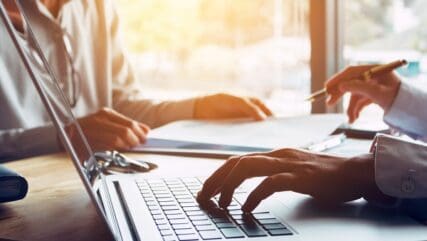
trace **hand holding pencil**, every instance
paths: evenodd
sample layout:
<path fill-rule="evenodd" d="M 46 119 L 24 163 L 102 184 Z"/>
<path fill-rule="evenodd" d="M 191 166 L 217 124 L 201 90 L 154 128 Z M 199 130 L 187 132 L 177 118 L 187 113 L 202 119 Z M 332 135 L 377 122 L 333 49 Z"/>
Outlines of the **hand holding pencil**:
<path fill-rule="evenodd" d="M 343 71 L 338 73 L 326 82 L 325 89 L 310 96 L 307 100 L 314 101 L 326 94 L 328 95 L 327 104 L 329 105 L 333 105 L 347 92 L 351 92 L 351 98 L 347 113 L 350 123 L 354 122 L 358 117 L 363 108 L 372 103 L 378 104 L 381 107 L 386 111 L 390 108 L 398 92 L 401 81 L 397 75 L 393 73 L 393 70 L 406 64 L 406 60 L 399 60 L 385 65 L 365 65 L 348 67 Z"/>

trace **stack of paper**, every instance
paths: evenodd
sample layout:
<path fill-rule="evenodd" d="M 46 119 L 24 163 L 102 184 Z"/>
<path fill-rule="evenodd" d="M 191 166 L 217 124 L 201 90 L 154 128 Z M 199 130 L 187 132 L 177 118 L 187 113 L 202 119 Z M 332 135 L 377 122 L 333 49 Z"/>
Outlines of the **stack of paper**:
<path fill-rule="evenodd" d="M 227 151 L 234 150 L 243 152 L 262 151 L 286 147 L 301 147 L 324 139 L 345 121 L 345 116 L 340 114 L 321 114 L 296 117 L 276 118 L 270 118 L 264 121 L 257 122 L 245 120 L 209 121 L 191 120 L 177 121 L 151 131 L 149 135 L 149 139 L 146 145 L 139 146 L 133 151 L 142 151 L 155 148 L 165 148 L 169 149 L 186 147 L 186 149 L 208 149 L 214 152 L 222 149 Z"/>

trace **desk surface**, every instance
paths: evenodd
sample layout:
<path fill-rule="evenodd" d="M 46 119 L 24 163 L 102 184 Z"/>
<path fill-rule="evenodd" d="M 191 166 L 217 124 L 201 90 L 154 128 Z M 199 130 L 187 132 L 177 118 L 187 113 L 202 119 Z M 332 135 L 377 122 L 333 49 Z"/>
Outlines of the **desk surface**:
<path fill-rule="evenodd" d="M 25 199 L 15 202 L 0 205 L 0 237 L 15 240 L 111 240 L 109 232 L 98 215 L 84 188 L 72 163 L 66 154 L 57 154 L 53 155 L 31 158 L 8 163 L 5 165 L 26 177 L 29 183 L 29 193 Z M 142 154 L 131 154 L 129 155 L 159 164 L 160 168 L 152 172 L 153 175 L 172 176 L 193 176 L 208 175 L 220 165 L 223 161 L 215 159 L 186 158 L 182 157 L 165 156 Z M 369 142 L 362 143 L 356 152 L 366 152 L 369 147 Z M 350 153 L 345 149 L 337 149 L 337 154 Z M 353 152 L 355 147 L 351 142 Z"/>
<path fill-rule="evenodd" d="M 108 230 L 103 223 L 83 186 L 71 161 L 65 153 L 38 157 L 8 163 L 5 165 L 26 177 L 29 183 L 29 192 L 24 200 L 0 205 L 0 238 L 18 240 L 112 240 Z M 133 154 L 131 156 L 158 163 L 161 168 L 153 171 L 154 175 L 182 176 L 208 174 L 220 165 L 223 161 L 213 159 L 181 158 L 177 161 L 177 157 L 169 156 L 146 155 L 141 154 L 137 155 Z"/>
<path fill-rule="evenodd" d="M 103 224 L 83 187 L 83 186 L 70 160 L 65 154 L 58 154 L 54 155 L 33 158 L 17 161 L 6 164 L 6 166 L 16 171 L 25 177 L 29 183 L 29 192 L 25 199 L 15 202 L 0 205 L 0 238 L 4 238 L 16 240 L 95 240 L 94 236 L 99 240 L 111 240 L 108 230 Z"/>

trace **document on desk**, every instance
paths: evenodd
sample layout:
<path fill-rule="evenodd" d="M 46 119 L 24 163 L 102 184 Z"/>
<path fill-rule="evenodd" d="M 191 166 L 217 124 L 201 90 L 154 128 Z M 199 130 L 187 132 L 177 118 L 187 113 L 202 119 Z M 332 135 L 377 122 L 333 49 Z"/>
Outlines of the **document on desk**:
<path fill-rule="evenodd" d="M 221 151 L 230 152 L 234 151 L 243 153 L 261 151 L 267 151 L 273 149 L 287 147 L 302 147 L 307 145 L 324 139 L 345 121 L 345 116 L 340 114 L 321 114 L 317 115 L 313 115 L 294 117 L 268 118 L 267 120 L 258 122 L 247 120 L 207 121 L 191 120 L 177 121 L 153 130 L 149 134 L 147 144 L 136 147 L 133 151 L 144 151 L 156 149 L 175 149 L 210 150 L 212 153 Z"/>

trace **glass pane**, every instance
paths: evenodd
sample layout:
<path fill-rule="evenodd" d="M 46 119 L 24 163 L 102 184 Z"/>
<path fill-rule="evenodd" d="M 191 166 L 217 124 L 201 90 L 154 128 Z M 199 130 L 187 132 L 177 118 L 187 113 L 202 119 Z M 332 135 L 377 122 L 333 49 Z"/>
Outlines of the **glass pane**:
<path fill-rule="evenodd" d="M 300 101 L 309 93 L 310 83 L 309 61 L 310 49 L 308 26 L 308 14 L 309 0 L 303 0 L 189 0 L 180 1 L 172 0 L 116 0 L 122 22 L 122 30 L 139 80 L 146 96 L 157 98 L 163 96 L 178 98 L 222 91 L 238 94 L 258 96 L 268 101 L 272 108 L 287 114 L 310 113 L 310 104 Z"/>
<path fill-rule="evenodd" d="M 398 69 L 398 73 L 405 79 L 425 89 L 427 81 L 427 29 L 424 27 L 427 22 L 427 1 L 423 0 L 382 0 L 378 1 L 364 0 L 355 1 L 351 0 L 345 1 L 345 35 L 344 56 L 346 65 L 353 64 L 378 63 L 382 63 L 404 58 L 409 61 L 408 67 Z M 381 113 L 377 108 L 371 108 L 366 111 Z"/>

